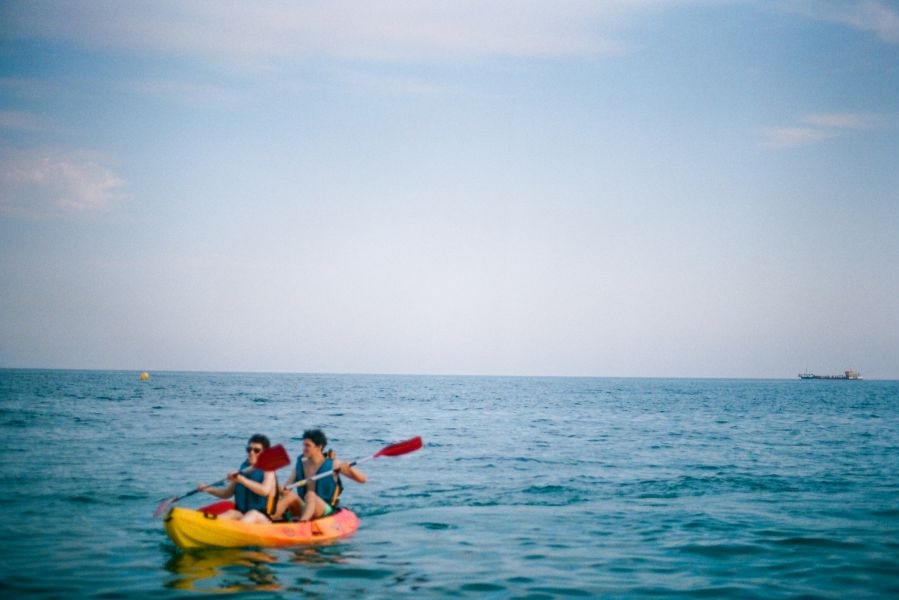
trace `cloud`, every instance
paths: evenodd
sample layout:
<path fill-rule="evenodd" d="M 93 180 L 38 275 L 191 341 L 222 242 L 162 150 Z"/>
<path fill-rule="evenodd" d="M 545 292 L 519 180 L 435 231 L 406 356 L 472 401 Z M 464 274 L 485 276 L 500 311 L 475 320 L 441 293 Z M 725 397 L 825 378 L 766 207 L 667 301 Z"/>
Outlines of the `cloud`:
<path fill-rule="evenodd" d="M 183 106 L 196 107 L 227 106 L 239 105 L 248 101 L 249 95 L 246 91 L 238 91 L 218 85 L 194 83 L 190 82 L 160 79 L 145 79 L 126 82 L 124 86 L 131 91 L 143 95 L 147 95 L 165 99 Z"/>
<path fill-rule="evenodd" d="M 0 110 L 0 130 L 37 131 L 46 131 L 52 128 L 48 119 L 37 114 L 22 111 Z"/>
<path fill-rule="evenodd" d="M 325 57 L 343 60 L 418 62 L 467 60 L 497 57 L 521 57 L 604 56 L 628 51 L 629 46 L 619 38 L 621 26 L 689 5 L 720 6 L 721 0 L 476 0 L 353 0 L 248 2 L 237 0 L 90 0 L 75 2 L 48 0 L 8 0 L 0 5 L 0 40 L 39 39 L 67 42 L 83 47 L 204 60 L 222 65 L 260 68 L 283 62 Z M 787 0 L 773 5 L 776 10 L 787 10 L 814 19 L 838 23 L 873 34 L 886 43 L 899 43 L 899 9 L 881 0 Z"/>
<path fill-rule="evenodd" d="M 0 80 L 0 94 L 9 97 L 15 97 L 30 101 L 46 98 L 60 92 L 53 83 L 45 80 L 23 78 L 3 77 Z M 2 39 L 2 33 L 0 33 L 0 39 Z"/>
<path fill-rule="evenodd" d="M 528 57 L 595 56 L 621 52 L 624 46 L 611 35 L 613 28 L 625 20 L 657 10 L 697 3 L 701 0 L 503 0 L 384 0 L 373 2 L 354 0 L 329 0 L 324 2 L 160 1 L 137 0 L 126 2 L 114 0 L 62 3 L 53 1 L 33 0 L 26 2 L 7 2 L 4 16 L 7 23 L 0 37 L 62 40 L 83 46 L 256 65 L 280 61 L 319 57 L 374 61 L 411 61 L 452 60 L 488 57 Z"/>
<path fill-rule="evenodd" d="M 457 92 L 458 90 L 451 85 L 436 83 L 429 79 L 414 76 L 382 74 L 351 70 L 340 70 L 334 74 L 335 79 L 355 87 L 360 87 L 376 93 L 388 95 L 407 95 L 426 96 Z"/>
<path fill-rule="evenodd" d="M 763 130 L 763 146 L 774 148 L 786 148 L 804 146 L 828 139 L 842 136 L 854 131 L 879 128 L 884 122 L 875 115 L 856 113 L 810 113 L 800 117 L 797 124 L 787 126 L 769 127 Z"/>
<path fill-rule="evenodd" d="M 124 181 L 102 164 L 99 158 L 86 152 L 63 153 L 55 151 L 40 152 L 8 150 L 0 153 L 0 215 L 12 217 L 28 218 L 59 217 L 76 214 L 93 213 L 107 209 L 123 198 Z"/>
<path fill-rule="evenodd" d="M 785 5 L 785 7 L 810 18 L 842 24 L 861 31 L 872 33 L 883 42 L 894 44 L 899 44 L 899 9 L 885 2 L 877 0 L 859 0 L 851 2 L 844 0 L 793 0 Z"/>
<path fill-rule="evenodd" d="M 860 129 L 869 127 L 872 122 L 870 117 L 855 113 L 816 113 L 803 116 L 802 121 L 810 125 L 834 129 Z"/>
<path fill-rule="evenodd" d="M 834 136 L 831 132 L 821 129 L 809 127 L 771 127 L 763 129 L 764 139 L 763 145 L 766 147 L 777 148 L 785 148 L 803 146 L 823 140 Z"/>

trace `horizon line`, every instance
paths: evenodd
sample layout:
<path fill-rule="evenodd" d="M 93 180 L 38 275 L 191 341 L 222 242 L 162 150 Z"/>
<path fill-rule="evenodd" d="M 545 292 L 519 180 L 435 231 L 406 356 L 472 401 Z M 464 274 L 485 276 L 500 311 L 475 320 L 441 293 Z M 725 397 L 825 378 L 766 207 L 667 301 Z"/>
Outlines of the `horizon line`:
<path fill-rule="evenodd" d="M 797 375 L 788 377 L 784 376 L 753 377 L 745 376 L 699 376 L 677 375 L 570 375 L 548 374 L 508 374 L 486 373 L 412 373 L 390 372 L 334 371 L 222 370 L 198 369 L 141 369 L 119 368 L 73 367 L 14 367 L 0 366 L 0 371 L 59 371 L 84 372 L 135 373 L 139 375 L 144 372 L 149 374 L 158 373 L 184 374 L 261 375 L 341 376 L 406 377 L 496 378 L 571 379 L 648 379 L 665 380 L 675 379 L 708 380 L 779 381 L 801 380 Z M 899 379 L 862 377 L 859 381 L 899 381 Z"/>

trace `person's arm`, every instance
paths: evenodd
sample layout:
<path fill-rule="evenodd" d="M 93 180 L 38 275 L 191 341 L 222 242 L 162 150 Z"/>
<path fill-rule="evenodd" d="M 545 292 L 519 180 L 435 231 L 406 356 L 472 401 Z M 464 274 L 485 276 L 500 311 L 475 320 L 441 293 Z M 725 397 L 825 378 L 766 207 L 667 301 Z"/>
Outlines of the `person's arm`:
<path fill-rule="evenodd" d="M 297 481 L 296 468 L 294 468 L 291 472 L 288 478 L 285 482 L 281 487 L 281 494 L 287 492 L 291 484 Z"/>
<path fill-rule="evenodd" d="M 334 469 L 336 474 L 342 474 L 359 483 L 366 483 L 367 479 L 366 475 L 356 468 L 348 463 L 340 460 L 336 460 Z"/>
<path fill-rule="evenodd" d="M 212 495 L 222 499 L 233 497 L 235 485 L 233 481 L 230 481 L 227 486 L 221 488 L 211 487 L 207 487 L 204 483 L 200 482 L 198 486 L 198 490 L 204 491 Z M 229 480 L 232 475 L 229 474 Z"/>
<path fill-rule="evenodd" d="M 272 471 L 265 471 L 263 482 L 257 482 L 237 472 L 232 480 L 232 485 L 239 483 L 255 494 L 262 496 L 267 496 L 273 493 L 276 485 L 275 473 Z"/>

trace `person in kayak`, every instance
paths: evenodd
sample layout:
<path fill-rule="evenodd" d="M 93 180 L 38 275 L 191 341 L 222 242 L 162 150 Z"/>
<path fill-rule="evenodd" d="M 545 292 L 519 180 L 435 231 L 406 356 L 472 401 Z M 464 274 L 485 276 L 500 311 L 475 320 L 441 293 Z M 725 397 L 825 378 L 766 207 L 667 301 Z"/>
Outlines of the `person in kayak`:
<path fill-rule="evenodd" d="M 346 462 L 333 458 L 333 451 L 325 455 L 324 449 L 327 444 L 327 438 L 321 430 L 316 429 L 303 432 L 303 450 L 293 471 L 281 491 L 281 498 L 271 519 L 276 521 L 282 519 L 284 514 L 289 510 L 293 516 L 298 515 L 300 522 L 331 515 L 337 506 L 339 495 L 343 488 L 340 476 L 342 474 L 359 483 L 365 483 L 368 479 L 363 473 Z M 302 479 L 308 479 L 318 474 L 326 473 L 333 470 L 333 473 L 299 487 L 296 491 L 287 491 L 291 484 Z"/>
<path fill-rule="evenodd" d="M 264 434 L 254 434 L 249 440 L 246 448 L 247 458 L 236 471 L 229 473 L 227 477 L 228 483 L 224 488 L 207 487 L 201 482 L 198 488 L 218 498 L 227 499 L 233 496 L 235 501 L 235 508 L 218 515 L 219 519 L 238 520 L 250 523 L 269 523 L 271 520 L 269 516 L 277 505 L 277 496 L 278 488 L 276 476 L 273 471 L 250 470 L 249 472 L 242 472 L 254 466 L 260 453 L 270 447 L 270 441 Z"/>

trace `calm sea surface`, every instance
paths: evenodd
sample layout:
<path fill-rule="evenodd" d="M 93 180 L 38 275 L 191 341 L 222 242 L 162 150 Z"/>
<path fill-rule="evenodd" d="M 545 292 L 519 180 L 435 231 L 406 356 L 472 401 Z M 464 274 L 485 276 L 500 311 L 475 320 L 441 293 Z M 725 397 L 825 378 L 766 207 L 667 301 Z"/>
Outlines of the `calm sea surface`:
<path fill-rule="evenodd" d="M 601 597 L 878 598 L 899 596 L 899 382 L 689 380 L 155 373 L 144 383 L 134 373 L 0 370 L 0 509 L 0 592 L 35 597 L 194 597 L 203 592 L 231 592 L 259 597 L 393 598 L 398 596 L 520 598 Z M 362 518 L 358 534 L 342 542 L 319 548 L 178 551 L 152 514 L 161 498 L 190 491 L 198 481 L 219 479 L 242 460 L 247 437 L 264 432 L 296 456 L 303 428 L 324 428 L 341 458 L 367 457 L 387 444 L 421 434 L 426 446 L 416 453 L 366 462 L 368 485 L 349 483 L 342 499 Z M 199 493 L 182 502 L 195 508 L 215 499 Z"/>

